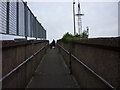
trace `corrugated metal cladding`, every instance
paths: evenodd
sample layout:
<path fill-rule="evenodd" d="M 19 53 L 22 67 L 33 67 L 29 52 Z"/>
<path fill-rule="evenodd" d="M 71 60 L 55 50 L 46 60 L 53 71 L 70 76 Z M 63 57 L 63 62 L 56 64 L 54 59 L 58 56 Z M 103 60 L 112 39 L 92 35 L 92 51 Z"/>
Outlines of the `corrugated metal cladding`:
<path fill-rule="evenodd" d="M 33 37 L 36 37 L 36 20 L 34 16 L 33 21 Z"/>
<path fill-rule="evenodd" d="M 41 24 L 38 24 L 38 38 L 39 38 L 43 37 L 41 35 Z"/>
<path fill-rule="evenodd" d="M 27 12 L 28 16 L 27 17 L 28 22 L 27 20 L 28 24 L 27 22 L 28 31 L 27 29 L 28 35 L 28 36 L 32 37 L 36 37 L 36 30 L 37 26 L 36 28 L 36 22 L 37 22 L 35 17 L 34 16 L 29 10 L 28 8 L 27 10 L 28 14 Z"/>
<path fill-rule="evenodd" d="M 38 21 L 34 15 L 32 13 L 27 5 L 21 0 L 9 0 L 9 3 L 7 3 L 7 0 L 0 0 L 0 33 L 5 33 L 14 35 L 27 36 L 31 37 L 44 38 L 44 40 L 46 36 L 46 32 L 42 26 Z M 8 31 L 7 29 L 8 27 Z M 18 1 L 20 2 L 17 2 Z"/>
<path fill-rule="evenodd" d="M 40 30 L 40 36 L 39 34 L 40 38 L 43 38 L 43 29 L 41 25 L 40 24 L 40 28 L 39 32 Z"/>
<path fill-rule="evenodd" d="M 44 38 L 45 36 L 44 37 L 45 33 L 44 35 L 45 31 L 42 25 L 40 25 L 40 34 L 39 32 L 40 36 L 39 34 L 40 38 Z"/>
<path fill-rule="evenodd" d="M 34 21 L 33 20 L 34 17 L 31 13 L 31 37 L 33 37 L 33 36 L 34 24 L 33 26 Z"/>
<path fill-rule="evenodd" d="M 39 22 L 37 20 L 36 24 L 36 28 L 37 34 L 36 33 L 37 37 L 38 38 L 39 33 L 38 35 L 39 27 Z"/>
<path fill-rule="evenodd" d="M 17 2 L 16 4 L 15 0 L 13 1 L 15 2 L 10 2 L 9 5 L 9 34 L 13 34 L 16 35 L 17 23 L 17 12 L 16 7 L 17 9 Z"/>
<path fill-rule="evenodd" d="M 46 30 L 43 30 L 43 38 L 46 39 Z"/>
<path fill-rule="evenodd" d="M 5 1 L 7 0 L 0 0 L 0 33 L 6 33 L 6 29 L 7 17 L 7 3 Z"/>
<path fill-rule="evenodd" d="M 24 3 L 23 2 L 19 2 L 19 35 L 25 35 L 25 15 L 24 12 L 25 14 L 24 9 Z"/>
<path fill-rule="evenodd" d="M 29 38 L 31 36 L 30 32 L 31 30 L 30 17 L 30 12 L 27 8 L 28 18 L 27 16 L 28 20 L 27 18 L 28 22 L 27 24 L 28 24 L 27 26 L 28 28 L 27 27 L 28 31 L 27 29 Z"/>

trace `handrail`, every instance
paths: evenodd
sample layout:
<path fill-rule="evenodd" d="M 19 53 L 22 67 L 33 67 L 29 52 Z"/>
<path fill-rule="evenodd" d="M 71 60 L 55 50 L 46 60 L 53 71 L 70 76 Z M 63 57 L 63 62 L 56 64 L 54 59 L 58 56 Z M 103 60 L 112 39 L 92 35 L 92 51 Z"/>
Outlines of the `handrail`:
<path fill-rule="evenodd" d="M 32 58 L 45 48 L 48 44 L 46 44 L 46 45 L 36 52 L 24 61 L 12 70 L 7 74 L 0 79 L 0 83 L 1 82 L 8 77 L 17 70 L 22 66 L 32 59 Z"/>
<path fill-rule="evenodd" d="M 113 86 L 107 81 L 99 75 L 89 67 L 79 59 L 72 54 L 68 51 L 58 44 L 57 45 L 61 48 L 62 48 L 65 52 L 69 54 L 77 61 L 82 65 L 93 74 L 97 77 L 104 83 L 109 87 L 113 89 L 114 90 L 115 90 L 117 89 Z"/>

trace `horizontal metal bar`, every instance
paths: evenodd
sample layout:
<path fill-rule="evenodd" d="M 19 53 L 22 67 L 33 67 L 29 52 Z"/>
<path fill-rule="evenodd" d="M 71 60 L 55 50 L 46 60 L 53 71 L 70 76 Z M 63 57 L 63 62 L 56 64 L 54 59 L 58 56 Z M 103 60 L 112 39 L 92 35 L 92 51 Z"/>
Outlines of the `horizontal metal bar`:
<path fill-rule="evenodd" d="M 57 45 L 63 49 L 66 53 L 70 54 L 70 52 L 65 49 L 58 44 Z"/>
<path fill-rule="evenodd" d="M 47 44 L 39 50 L 28 58 L 23 62 L 20 64 L 15 68 L 7 74 L 0 79 L 0 83 L 1 82 L 8 77 L 17 70 L 22 66 L 32 59 L 33 57 L 46 47 L 48 44 Z"/>
<path fill-rule="evenodd" d="M 115 90 L 117 89 L 114 87 L 107 81 L 95 72 L 89 67 L 85 64 L 79 59 L 72 54 L 70 55 L 81 64 L 88 70 L 93 74 L 96 76 L 104 83 L 109 87 Z M 60 47 L 66 52 L 70 54 L 70 53 L 61 46 L 58 44 L 59 48 Z"/>
<path fill-rule="evenodd" d="M 36 55 L 48 45 L 47 43 L 46 45 L 39 50 L 35 53 L 33 55 L 35 56 Z"/>
<path fill-rule="evenodd" d="M 79 59 L 73 55 L 71 53 L 71 56 L 84 66 L 84 67 L 94 74 L 96 76 L 108 86 L 111 88 L 115 88 L 113 86 L 100 76 L 96 73 L 90 68 Z"/>

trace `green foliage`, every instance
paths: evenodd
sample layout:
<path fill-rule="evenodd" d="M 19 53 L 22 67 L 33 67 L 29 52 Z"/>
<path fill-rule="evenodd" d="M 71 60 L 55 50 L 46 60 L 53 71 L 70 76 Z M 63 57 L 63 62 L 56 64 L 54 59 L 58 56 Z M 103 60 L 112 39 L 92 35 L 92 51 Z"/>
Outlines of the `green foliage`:
<path fill-rule="evenodd" d="M 88 38 L 88 31 L 85 31 L 84 29 L 83 33 L 74 35 L 68 33 L 67 31 L 66 35 L 65 33 L 61 40 L 68 42 L 70 42 L 76 39 Z"/>
<path fill-rule="evenodd" d="M 68 42 L 73 40 L 73 35 L 68 33 L 67 31 L 66 35 L 65 33 L 61 40 L 65 41 L 69 41 Z"/>
<path fill-rule="evenodd" d="M 85 31 L 85 29 L 81 35 L 81 38 L 88 38 L 88 31 Z"/>

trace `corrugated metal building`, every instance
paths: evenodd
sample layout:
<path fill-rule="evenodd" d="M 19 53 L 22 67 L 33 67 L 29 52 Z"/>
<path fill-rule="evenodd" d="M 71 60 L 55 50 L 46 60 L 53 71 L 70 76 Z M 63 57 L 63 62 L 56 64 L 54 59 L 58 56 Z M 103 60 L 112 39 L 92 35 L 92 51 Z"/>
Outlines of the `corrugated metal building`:
<path fill-rule="evenodd" d="M 0 2 L 0 33 L 4 34 L 15 35 L 22 36 L 33 37 L 42 39 L 46 39 L 46 30 L 44 28 L 36 18 L 25 2 L 24 2 L 21 0 L 10 0 L 8 1 L 10 2 L 6 2 L 9 0 L 2 0 Z M 17 2 L 18 1 L 20 2 Z"/>

